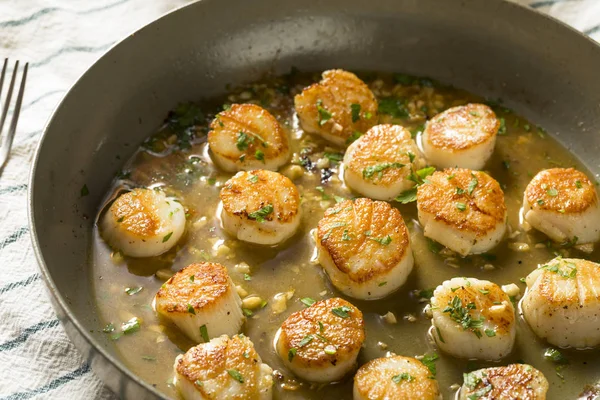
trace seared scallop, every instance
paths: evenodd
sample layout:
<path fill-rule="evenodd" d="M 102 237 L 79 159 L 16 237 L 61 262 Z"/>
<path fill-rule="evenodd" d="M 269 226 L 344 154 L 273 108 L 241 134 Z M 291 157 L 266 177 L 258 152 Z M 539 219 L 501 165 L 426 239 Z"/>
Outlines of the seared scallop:
<path fill-rule="evenodd" d="M 361 299 L 375 299 L 383 297 L 394 291 L 404 284 L 413 267 L 414 260 L 410 245 L 408 231 L 400 212 L 385 202 L 362 198 L 354 200 L 346 200 L 326 210 L 325 215 L 319 222 L 316 232 L 316 242 L 318 250 L 318 259 L 335 287 L 346 295 Z"/>
<path fill-rule="evenodd" d="M 348 186 L 362 195 L 381 200 L 392 200 L 401 193 L 415 186 L 415 182 L 408 178 L 412 172 L 426 166 L 417 147 L 408 130 L 398 125 L 377 125 L 349 146 L 344 157 L 344 176 L 345 182 Z"/>
<path fill-rule="evenodd" d="M 546 264 L 542 265 L 527 276 L 526 281 L 528 288 L 522 301 L 522 312 L 529 325 L 538 336 L 559 347 L 567 347 L 584 348 L 600 345 L 600 277 L 600 264 L 581 259 L 565 259 L 557 257 Z"/>
<path fill-rule="evenodd" d="M 241 307 L 241 300 L 224 266 L 219 263 L 202 263 L 192 264 L 181 270 L 163 284 L 154 299 L 154 307 L 158 314 L 172 322 L 191 339 L 198 343 L 206 342 L 209 338 L 225 334 L 232 335 L 238 333 L 245 319 Z"/>
<path fill-rule="evenodd" d="M 424 230 L 424 235 L 438 242 L 463 256 L 485 252 L 496 246 L 502 239 L 506 230 L 506 209 L 504 201 L 504 194 L 497 181 L 484 172 L 453 168 L 436 172 L 428 177 L 428 181 L 417 189 L 418 218 Z"/>
<path fill-rule="evenodd" d="M 247 172 L 240 172 L 227 181 L 220 193 L 222 209 L 221 218 L 224 229 L 240 240 L 252 243 L 266 245 L 274 245 L 284 241 L 294 235 L 300 224 L 301 219 L 300 196 L 296 187 L 290 179 L 278 173 L 265 170 L 256 170 Z"/>
<path fill-rule="evenodd" d="M 175 198 L 167 197 L 163 192 L 155 190 L 138 188 L 119 196 L 105 213 L 101 221 L 101 231 L 104 238 L 111 247 L 120 250 L 123 254 L 133 257 L 150 257 L 157 256 L 171 249 L 178 241 L 184 233 L 186 221 L 184 207 Z"/>
<path fill-rule="evenodd" d="M 581 244 L 597 242 L 600 238 L 600 209 L 598 205 L 598 197 L 594 185 L 585 174 L 572 168 L 554 168 L 539 172 L 528 185 L 524 193 L 523 206 L 523 214 L 525 219 L 531 226 L 544 233 L 556 242 L 568 242 Z"/>
<path fill-rule="evenodd" d="M 191 348 L 184 354 L 178 356 L 174 364 L 175 378 L 174 383 L 184 400 L 192 400 L 207 399 L 218 400 L 241 399 L 268 400 L 272 399 L 272 390 L 273 380 L 271 367 L 263 363 L 253 344 L 248 337 L 240 334 L 230 338 L 226 335 L 215 338 L 206 343 Z"/>
<path fill-rule="evenodd" d="M 276 170 L 288 161 L 290 151 L 287 134 L 272 114 L 258 105 L 250 104 L 233 104 L 230 108 L 218 114 L 210 125 L 210 131 L 208 135 L 208 141 L 212 157 L 219 166 L 227 171 L 233 172 L 241 170 L 263 169 Z"/>
<path fill-rule="evenodd" d="M 377 109 L 378 105 L 376 98 L 367 85 L 355 75 L 343 70 L 328 70 L 323 73 L 321 81 L 304 89 L 302 93 L 296 96 L 294 100 L 297 113 L 302 127 L 306 132 L 317 134 L 337 145 L 343 145 L 350 142 L 358 134 L 364 133 L 374 125 L 378 119 Z"/>
<path fill-rule="evenodd" d="M 422 137 L 422 147 L 428 162 L 440 168 L 459 167 L 477 170 L 482 169 L 492 154 L 495 146 L 496 137 L 500 127 L 500 122 L 491 108 L 483 104 L 468 104 L 451 108 L 435 116 L 426 124 Z"/>
<path fill-rule="evenodd" d="M 306 380 L 316 382 L 329 382 L 338 381 L 355 367 L 358 354 L 365 338 L 364 323 L 361 311 L 350 303 L 340 298 L 332 298 L 317 302 L 305 309 L 292 314 L 284 321 L 276 338 L 276 350 L 285 365 L 297 376 Z"/>
<path fill-rule="evenodd" d="M 499 360 L 511 352 L 515 340 L 516 330 L 515 311 L 509 296 L 497 285 L 488 281 L 471 278 L 454 278 L 444 282 L 435 289 L 431 302 L 432 317 L 432 334 L 440 349 L 456 357 L 469 359 L 474 358 L 482 360 Z"/>
<path fill-rule="evenodd" d="M 459 400 L 470 400 L 474 399 L 483 400 L 545 400 L 549 386 L 548 382 L 542 373 L 538 370 L 527 364 L 511 364 L 506 366 L 487 368 L 482 369 L 463 374 L 464 376 L 464 382 L 460 390 L 460 395 Z"/>
<path fill-rule="evenodd" d="M 432 376 L 428 368 L 421 362 L 411 357 L 391 356 L 372 360 L 360 367 L 354 378 L 353 400 L 376 400 L 391 399 L 414 400 L 439 400 L 441 396 L 437 382 Z"/>

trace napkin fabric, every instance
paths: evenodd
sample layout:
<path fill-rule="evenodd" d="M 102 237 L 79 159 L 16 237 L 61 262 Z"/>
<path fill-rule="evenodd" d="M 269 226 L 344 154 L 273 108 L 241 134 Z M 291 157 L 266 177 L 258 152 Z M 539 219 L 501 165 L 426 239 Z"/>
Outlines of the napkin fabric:
<path fill-rule="evenodd" d="M 109 392 L 94 374 L 68 339 L 50 305 L 31 246 L 27 221 L 26 201 L 27 181 L 31 162 L 44 125 L 53 109 L 80 75 L 100 56 L 117 41 L 163 14 L 190 1 L 184 0 L 0 0 L 0 63 L 7 57 L 11 60 L 29 61 L 30 67 L 23 108 L 10 159 L 0 178 L 0 400 L 49 399 L 113 399 L 114 395 Z M 547 13 L 600 41 L 600 0 L 552 0 L 540 1 L 520 0 L 520 2 Z"/>

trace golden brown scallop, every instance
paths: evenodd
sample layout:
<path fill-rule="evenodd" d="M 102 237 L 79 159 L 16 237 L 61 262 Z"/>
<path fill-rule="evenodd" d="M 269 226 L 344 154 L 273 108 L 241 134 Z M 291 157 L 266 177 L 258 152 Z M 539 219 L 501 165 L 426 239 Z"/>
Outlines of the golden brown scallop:
<path fill-rule="evenodd" d="M 541 372 L 529 365 L 525 364 L 512 364 L 507 366 L 486 368 L 464 374 L 464 383 L 460 391 L 460 400 L 470 400 L 474 399 L 483 400 L 545 400 L 547 391 L 549 387 L 548 382 Z"/>
<path fill-rule="evenodd" d="M 250 104 L 233 104 L 230 108 L 217 114 L 210 126 L 210 131 L 208 135 L 208 141 L 212 157 L 219 166 L 227 171 L 233 172 L 241 170 L 263 169 L 276 170 L 288 161 L 290 151 L 287 134 L 275 118 L 267 111 L 258 105 Z"/>
<path fill-rule="evenodd" d="M 272 245 L 280 243 L 294 235 L 301 221 L 300 196 L 296 187 L 290 179 L 278 173 L 265 170 L 255 170 L 246 172 L 240 172 L 226 182 L 220 193 L 222 208 L 221 217 L 224 229 L 242 241 L 259 244 Z"/>
<path fill-rule="evenodd" d="M 525 190 L 523 202 L 523 216 L 529 224 L 547 235 L 556 242 L 569 242 L 581 244 L 597 242 L 600 238 L 600 209 L 598 203 L 598 198 L 595 187 L 585 174 L 572 168 L 554 168 L 541 171 L 532 179 Z"/>
<path fill-rule="evenodd" d="M 457 357 L 470 359 L 475 358 L 483 360 L 498 360 L 508 355 L 512 350 L 516 334 L 516 324 L 515 311 L 508 295 L 497 285 L 488 281 L 471 278 L 454 278 L 444 282 L 437 287 L 431 300 L 433 336 L 438 346 L 444 351 Z"/>
<path fill-rule="evenodd" d="M 322 75 L 322 80 L 304 89 L 302 93 L 296 96 L 294 100 L 296 110 L 302 127 L 306 132 L 317 134 L 340 146 L 351 142 L 354 132 L 364 133 L 378 122 L 378 104 L 374 95 L 365 83 L 352 73 L 340 69 L 325 71 Z"/>
<path fill-rule="evenodd" d="M 155 297 L 154 302 L 155 310 L 163 317 L 171 321 L 176 325 L 191 339 L 198 343 L 206 341 L 207 337 L 215 337 L 223 334 L 232 335 L 237 334 L 245 319 L 241 309 L 241 300 L 231 280 L 225 267 L 221 264 L 204 262 L 204 263 L 191 264 L 178 272 L 161 286 Z"/>
<path fill-rule="evenodd" d="M 334 286 L 347 295 L 362 299 L 374 299 L 383 297 L 399 288 L 405 282 L 413 267 L 414 261 L 407 228 L 399 211 L 386 202 L 361 198 L 354 200 L 346 200 L 326 210 L 325 215 L 319 222 L 316 232 L 316 239 L 319 261 L 326 271 Z"/>
<path fill-rule="evenodd" d="M 469 104 L 451 108 L 435 116 L 426 124 L 422 138 L 422 146 L 426 157 L 430 163 L 440 168 L 458 167 L 476 170 L 482 169 L 493 152 L 500 123 L 495 114 L 489 107 L 483 104 Z"/>
<path fill-rule="evenodd" d="M 344 156 L 344 180 L 349 187 L 363 195 L 374 199 L 385 200 L 391 200 L 403 192 L 414 187 L 415 183 L 408 178 L 411 173 L 424 167 L 425 163 L 416 144 L 412 139 L 409 130 L 398 125 L 376 125 L 365 134 L 349 146 Z"/>
<path fill-rule="evenodd" d="M 305 309 L 291 314 L 283 323 L 276 339 L 276 351 L 286 366 L 298 376 L 309 381 L 320 382 L 332 382 L 340 379 L 355 367 L 358 354 L 365 338 L 364 323 L 361 311 L 350 303 L 340 298 L 333 298 L 317 302 Z"/>
<path fill-rule="evenodd" d="M 497 181 L 484 172 L 465 169 L 452 168 L 438 171 L 429 176 L 427 183 L 419 186 L 417 193 L 418 218 L 424 230 L 424 235 L 442 244 L 452 250 L 464 256 L 486 252 L 498 244 L 503 237 L 506 230 L 506 207 L 504 201 L 504 194 Z"/>
<path fill-rule="evenodd" d="M 421 362 L 412 357 L 394 356 L 373 359 L 359 368 L 354 378 L 353 400 L 374 400 L 391 399 L 414 400 L 440 400 L 441 396 L 437 381 L 432 377 L 429 369 Z"/>
<path fill-rule="evenodd" d="M 273 386 L 272 370 L 268 365 L 263 363 L 252 342 L 246 336 L 239 334 L 230 338 L 226 335 L 215 338 L 208 342 L 191 348 L 184 354 L 177 357 L 174 364 L 175 376 L 175 384 L 180 393 L 185 400 L 198 400 L 202 399 L 223 400 L 235 399 L 242 400 L 271 400 Z"/>

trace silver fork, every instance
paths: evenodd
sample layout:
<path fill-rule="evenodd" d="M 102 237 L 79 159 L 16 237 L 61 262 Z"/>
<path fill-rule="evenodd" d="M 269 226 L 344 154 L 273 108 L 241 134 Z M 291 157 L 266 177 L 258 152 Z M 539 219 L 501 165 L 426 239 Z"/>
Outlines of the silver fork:
<path fill-rule="evenodd" d="M 0 172 L 1 172 L 8 158 L 14 138 L 22 104 L 28 68 L 28 63 L 26 63 L 24 68 L 21 82 L 17 96 L 16 103 L 13 109 L 12 119 L 8 128 L 7 134 L 3 134 L 5 121 L 10 108 L 11 99 L 16 80 L 19 65 L 19 61 L 16 61 L 12 75 L 4 105 L 0 119 Z M 5 58 L 2 70 L 0 77 L 0 98 L 6 73 L 8 62 L 8 58 Z M 3 104 L 0 100 L 0 106 Z"/>

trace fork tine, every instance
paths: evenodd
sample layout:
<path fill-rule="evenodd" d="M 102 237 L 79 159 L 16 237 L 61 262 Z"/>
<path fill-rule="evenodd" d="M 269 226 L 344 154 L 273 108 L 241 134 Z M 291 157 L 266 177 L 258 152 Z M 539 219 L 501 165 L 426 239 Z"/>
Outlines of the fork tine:
<path fill-rule="evenodd" d="M 5 58 L 1 74 L 0 75 L 0 96 L 2 92 L 3 83 L 4 83 L 5 74 L 7 67 L 8 62 L 8 58 Z M 1 96 L 0 97 L 1 99 Z"/>
<path fill-rule="evenodd" d="M 10 125 L 7 135 L 3 138 L 0 136 L 0 172 L 6 163 L 16 131 L 17 124 L 19 117 L 23 99 L 28 69 L 28 63 L 26 63 L 23 72 L 21 83 L 19 87 L 19 90 Z M 18 69 L 19 62 L 17 60 L 9 88 L 9 92 L 0 124 L 0 134 L 1 134 L 5 118 L 8 111 Z"/>
<path fill-rule="evenodd" d="M 8 91 L 2 114 L 0 118 L 0 135 L 2 134 L 4 123 L 10 107 L 10 102 L 12 95 L 17 74 L 19 61 L 16 61 Z"/>

